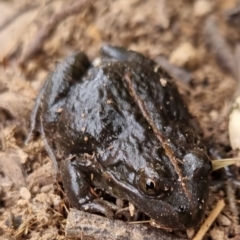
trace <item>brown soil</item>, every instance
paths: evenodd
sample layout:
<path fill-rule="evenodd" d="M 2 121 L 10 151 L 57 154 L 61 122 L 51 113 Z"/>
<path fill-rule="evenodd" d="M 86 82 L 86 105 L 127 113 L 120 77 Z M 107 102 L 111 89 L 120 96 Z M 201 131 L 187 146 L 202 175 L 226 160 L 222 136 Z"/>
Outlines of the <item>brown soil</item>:
<path fill-rule="evenodd" d="M 176 76 L 176 81 L 183 96 L 189 104 L 190 111 L 198 120 L 203 130 L 204 136 L 220 153 L 222 157 L 236 157 L 238 153 L 231 149 L 228 134 L 228 117 L 234 97 L 238 95 L 239 81 L 238 71 L 240 55 L 237 50 L 240 38 L 240 8 L 235 0 L 195 0 L 180 0 L 176 1 L 156 0 L 145 0 L 59 1 L 50 1 L 36 0 L 33 5 L 29 0 L 0 1 L 1 14 L 0 19 L 0 96 L 0 239 L 66 239 L 65 232 L 68 204 L 59 184 L 55 179 L 54 171 L 41 138 L 24 145 L 29 129 L 29 120 L 36 96 L 47 75 L 57 63 L 74 51 L 84 50 L 91 60 L 99 56 L 99 49 L 105 43 L 124 47 L 141 52 L 161 64 L 166 64 L 171 75 Z M 217 188 L 219 181 L 215 184 L 209 200 L 206 218 L 219 200 L 224 198 L 226 205 L 203 239 L 240 239 L 239 208 L 239 190 L 235 188 L 228 176 L 227 180 L 220 180 L 224 188 Z M 184 232 L 171 233 L 191 240 L 198 228 Z M 56 22 L 50 21 L 55 17 Z"/>

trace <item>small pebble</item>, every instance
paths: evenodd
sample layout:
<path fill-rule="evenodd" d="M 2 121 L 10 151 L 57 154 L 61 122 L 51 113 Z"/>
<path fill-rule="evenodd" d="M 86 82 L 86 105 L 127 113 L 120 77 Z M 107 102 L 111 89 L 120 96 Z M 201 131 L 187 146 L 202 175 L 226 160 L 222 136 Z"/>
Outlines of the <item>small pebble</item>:
<path fill-rule="evenodd" d="M 194 2 L 193 12 L 194 16 L 199 17 L 205 16 L 206 15 L 211 12 L 213 8 L 213 4 L 212 1 L 208 0 L 198 0 Z"/>
<path fill-rule="evenodd" d="M 225 239 L 225 235 L 224 232 L 216 228 L 214 228 L 214 229 L 210 231 L 210 235 L 212 240 L 216 240 Z"/>
<path fill-rule="evenodd" d="M 165 87 L 167 84 L 167 80 L 162 78 L 160 78 L 160 82 L 163 87 Z"/>
<path fill-rule="evenodd" d="M 193 229 L 187 229 L 186 232 L 189 239 L 192 239 L 195 234 L 195 230 Z"/>
<path fill-rule="evenodd" d="M 40 186 L 36 185 L 32 187 L 32 192 L 35 193 L 39 192 L 39 187 Z"/>
<path fill-rule="evenodd" d="M 216 110 L 212 110 L 209 114 L 211 118 L 212 121 L 217 121 L 217 120 L 219 117 L 219 115 L 217 111 Z"/>
<path fill-rule="evenodd" d="M 41 189 L 41 193 L 45 193 L 49 192 L 53 189 L 53 185 L 51 184 L 49 185 L 43 186 Z"/>
<path fill-rule="evenodd" d="M 219 196 L 221 197 L 225 197 L 225 192 L 221 190 L 219 192 Z"/>
<path fill-rule="evenodd" d="M 61 198 L 58 196 L 57 196 L 53 199 L 51 200 L 53 200 L 53 204 L 55 209 L 59 208 L 59 207 L 61 203 Z"/>
<path fill-rule="evenodd" d="M 42 238 L 40 239 L 56 239 L 56 233 L 58 229 L 50 229 L 52 230 L 46 233 L 44 233 L 42 234 Z"/>
<path fill-rule="evenodd" d="M 101 58 L 98 58 L 94 59 L 92 63 L 94 67 L 96 67 L 100 66 L 102 62 Z"/>
<path fill-rule="evenodd" d="M 135 213 L 135 209 L 134 205 L 129 202 L 129 206 L 130 216 L 133 217 Z"/>
<path fill-rule="evenodd" d="M 27 202 L 29 201 L 24 199 L 20 199 L 17 201 L 17 205 L 21 207 L 26 206 L 27 206 L 29 202 Z"/>
<path fill-rule="evenodd" d="M 196 66 L 199 60 L 198 54 L 196 49 L 195 49 L 191 43 L 187 42 L 180 44 L 176 49 L 173 50 L 173 51 L 170 56 L 170 57 L 169 61 L 173 64 L 177 66 L 182 67 L 186 66 L 192 68 Z"/>
<path fill-rule="evenodd" d="M 25 187 L 21 187 L 20 190 L 20 192 L 19 192 L 22 199 L 29 200 L 31 199 L 31 194 L 29 190 Z"/>
<path fill-rule="evenodd" d="M 43 193 L 39 193 L 39 195 L 38 193 L 34 199 L 35 200 L 41 203 L 50 204 L 48 205 L 52 204 L 52 202 L 48 195 L 49 194 Z"/>
<path fill-rule="evenodd" d="M 230 219 L 224 215 L 220 214 L 222 215 L 219 215 L 217 219 L 218 219 L 219 224 L 223 226 L 230 226 L 232 223 Z"/>
<path fill-rule="evenodd" d="M 122 199 L 116 199 L 116 205 L 119 207 L 123 207 L 124 203 Z"/>

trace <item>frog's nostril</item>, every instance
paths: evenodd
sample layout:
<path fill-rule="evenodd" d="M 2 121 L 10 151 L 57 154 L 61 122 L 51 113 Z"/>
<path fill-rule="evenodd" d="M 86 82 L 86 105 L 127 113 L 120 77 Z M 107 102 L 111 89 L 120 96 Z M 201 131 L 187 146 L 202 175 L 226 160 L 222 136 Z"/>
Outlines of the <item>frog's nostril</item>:
<path fill-rule="evenodd" d="M 184 205 L 181 205 L 178 207 L 179 219 L 181 219 L 181 223 L 186 227 L 184 228 L 189 228 L 189 226 L 191 227 L 192 225 L 193 217 L 191 213 L 190 211 L 189 213 L 189 209 L 188 207 Z"/>
<path fill-rule="evenodd" d="M 187 212 L 186 211 L 187 207 L 184 205 L 180 205 L 178 208 L 178 212 L 181 213 Z"/>
<path fill-rule="evenodd" d="M 181 219 L 181 223 L 186 227 L 184 228 L 191 228 L 197 225 L 201 220 L 204 212 L 203 209 L 202 204 L 201 206 L 197 208 L 197 206 L 191 207 L 193 206 L 189 206 L 186 204 L 183 204 L 179 205 L 177 210 L 179 215 L 179 219 Z"/>

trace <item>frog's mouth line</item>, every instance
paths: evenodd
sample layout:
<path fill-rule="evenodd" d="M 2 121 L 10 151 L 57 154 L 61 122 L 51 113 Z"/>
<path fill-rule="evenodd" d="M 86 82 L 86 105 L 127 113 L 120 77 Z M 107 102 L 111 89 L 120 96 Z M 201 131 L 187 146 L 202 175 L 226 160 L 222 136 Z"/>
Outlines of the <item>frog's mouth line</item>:
<path fill-rule="evenodd" d="M 102 175 L 108 184 L 108 191 L 114 196 L 118 198 L 121 197 L 133 203 L 136 207 L 147 215 L 151 218 L 162 228 L 168 230 L 183 230 L 187 228 L 191 228 L 192 226 L 196 226 L 201 220 L 202 211 L 194 211 L 197 209 L 190 206 L 189 211 L 186 211 L 185 214 L 177 211 L 175 207 L 170 204 L 155 198 L 148 198 L 146 194 L 140 193 L 137 188 L 117 180 L 113 173 L 105 170 Z M 118 193 L 114 195 L 114 189 L 117 189 Z M 144 207 L 141 207 L 144 201 Z M 142 199 L 144 195 L 145 199 Z M 169 224 L 163 224 L 167 222 Z"/>
<path fill-rule="evenodd" d="M 182 174 L 180 169 L 177 164 L 179 163 L 179 162 L 183 164 L 181 160 L 176 158 L 173 153 L 167 142 L 167 140 L 161 133 L 152 120 L 142 100 L 137 94 L 133 86 L 131 78 L 131 73 L 129 72 L 128 71 L 122 79 L 127 85 L 127 89 L 129 90 L 129 94 L 131 95 L 134 100 L 145 118 L 151 127 L 153 131 L 162 145 L 164 149 L 166 154 L 173 166 L 178 176 L 178 179 L 181 183 L 185 178 Z M 182 184 L 182 189 L 189 200 L 192 197 L 190 192 L 186 187 L 183 181 Z"/>

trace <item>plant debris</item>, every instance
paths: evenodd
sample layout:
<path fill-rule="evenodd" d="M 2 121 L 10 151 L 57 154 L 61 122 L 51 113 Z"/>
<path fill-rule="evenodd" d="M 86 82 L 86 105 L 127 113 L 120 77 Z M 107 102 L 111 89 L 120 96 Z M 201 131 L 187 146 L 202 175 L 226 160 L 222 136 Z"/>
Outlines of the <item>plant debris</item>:
<path fill-rule="evenodd" d="M 201 226 L 198 232 L 193 239 L 194 240 L 199 240 L 203 239 L 203 237 L 206 233 L 212 224 L 224 208 L 225 204 L 223 200 L 219 200 L 217 204 L 214 209 L 213 209 L 208 217 Z"/>
<path fill-rule="evenodd" d="M 237 159 L 240 152 L 234 136 L 240 128 L 239 121 L 235 119 L 233 125 L 230 114 L 230 130 L 228 134 L 228 117 L 233 104 L 239 95 L 239 66 L 240 58 L 239 7 L 234 0 L 225 1 L 187 0 L 172 1 L 160 0 L 141 1 L 137 0 L 124 1 L 120 0 L 110 1 L 64 0 L 52 1 L 35 0 L 34 5 L 27 0 L 0 1 L 1 16 L 0 21 L 1 44 L 0 57 L 0 239 L 64 239 L 75 236 L 83 239 L 87 236 L 98 239 L 108 239 L 121 230 L 130 236 L 149 237 L 160 239 L 191 239 L 198 230 L 199 226 L 194 229 L 169 233 L 163 230 L 151 227 L 149 223 L 132 224 L 118 220 L 113 221 L 102 217 L 71 209 L 62 187 L 61 179 L 55 172 L 42 140 L 38 136 L 26 145 L 25 144 L 29 131 L 30 116 L 36 96 L 47 76 L 57 63 L 74 51 L 84 51 L 93 60 L 101 46 L 105 43 L 121 46 L 143 53 L 168 70 L 175 78 L 180 91 L 183 95 L 194 118 L 198 120 L 201 126 L 203 136 L 208 144 L 214 143 L 216 155 L 225 160 L 219 160 L 212 164 L 216 170 L 222 162 L 225 167 Z M 219 178 L 220 171 L 215 171 L 212 177 L 213 183 L 220 186 L 211 192 L 205 217 L 211 216 L 213 222 L 209 229 L 201 233 L 201 237 L 208 240 L 223 239 L 240 239 L 239 231 L 240 225 L 238 216 L 234 216 L 233 211 L 239 212 L 239 164 L 235 163 L 235 178 Z M 116 215 L 129 219 L 140 216 L 137 210 L 123 200 L 116 199 Z M 218 203 L 218 213 L 210 211 Z M 108 232 L 104 232 L 102 224 L 106 224 Z M 178 56 L 169 60 L 178 49 Z M 75 222 L 80 220 L 85 227 L 80 226 Z M 185 56 L 184 49 L 182 45 L 189 51 Z M 220 215 L 214 220 L 211 215 Z M 223 210 L 222 200 L 226 204 Z M 98 224 L 94 223 L 97 218 Z"/>
<path fill-rule="evenodd" d="M 160 229 L 150 227 L 138 224 L 127 223 L 122 221 L 109 219 L 99 216 L 90 214 L 86 212 L 80 211 L 74 209 L 70 209 L 70 212 L 68 216 L 66 228 L 66 237 L 72 238 L 76 238 L 80 236 L 83 239 L 94 239 L 98 240 L 103 239 L 115 240 L 120 239 L 143 240 L 184 240 L 180 237 L 177 237 Z"/>

